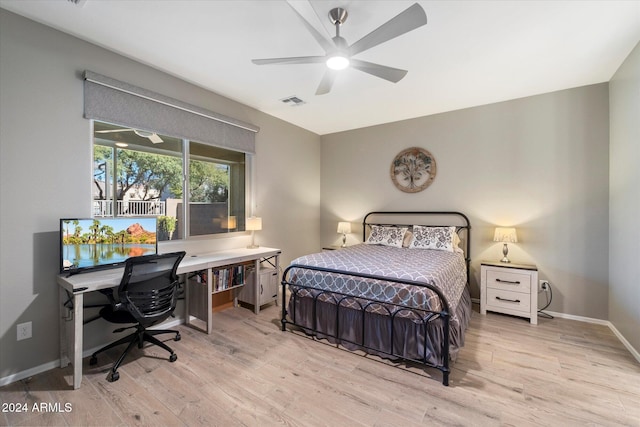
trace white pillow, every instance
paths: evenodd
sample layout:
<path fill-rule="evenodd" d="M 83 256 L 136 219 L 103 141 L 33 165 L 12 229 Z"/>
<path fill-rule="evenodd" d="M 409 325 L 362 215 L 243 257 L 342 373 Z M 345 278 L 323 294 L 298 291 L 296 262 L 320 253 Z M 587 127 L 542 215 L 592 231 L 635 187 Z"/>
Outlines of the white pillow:
<path fill-rule="evenodd" d="M 431 227 L 415 225 L 413 227 L 413 237 L 409 245 L 409 248 L 432 249 L 453 252 L 457 246 L 457 242 L 454 240 L 457 235 L 455 226 L 441 227 Z"/>
<path fill-rule="evenodd" d="M 405 234 L 402 245 L 404 248 L 408 248 L 411 241 L 413 237 L 412 231 L 408 230 Z"/>
<path fill-rule="evenodd" d="M 461 242 L 461 240 L 457 232 L 454 232 L 453 241 L 453 245 L 454 249 L 460 249 L 459 246 L 459 245 Z"/>
<path fill-rule="evenodd" d="M 373 225 L 370 233 L 365 244 L 376 244 L 395 247 L 402 247 L 403 240 L 404 236 L 408 229 L 408 227 L 389 227 Z"/>

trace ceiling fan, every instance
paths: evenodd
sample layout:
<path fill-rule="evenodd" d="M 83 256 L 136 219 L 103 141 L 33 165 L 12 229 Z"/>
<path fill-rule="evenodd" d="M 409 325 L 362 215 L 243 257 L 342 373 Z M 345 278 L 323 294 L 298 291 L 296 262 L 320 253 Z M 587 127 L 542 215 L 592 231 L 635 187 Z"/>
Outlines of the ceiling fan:
<path fill-rule="evenodd" d="M 125 129 L 121 129 L 99 130 L 94 133 L 106 133 L 129 132 L 133 132 L 137 135 L 141 137 L 148 138 L 151 142 L 155 144 L 164 142 L 156 133 L 145 131 L 129 128 L 123 128 Z"/>
<path fill-rule="evenodd" d="M 252 62 L 257 65 L 278 64 L 295 64 L 326 63 L 327 69 L 316 91 L 316 95 L 326 94 L 330 91 L 336 76 L 336 71 L 351 67 L 394 83 L 400 81 L 408 71 L 352 58 L 357 54 L 381 44 L 426 24 L 427 20 L 426 14 L 420 4 L 416 3 L 351 45 L 340 35 L 340 26 L 346 21 L 348 14 L 344 8 L 332 8 L 329 13 L 329 19 L 336 29 L 336 36 L 329 40 L 317 30 L 292 6 L 296 13 L 316 40 L 325 51 L 327 55 L 321 56 L 291 57 L 264 59 L 253 59 Z"/>

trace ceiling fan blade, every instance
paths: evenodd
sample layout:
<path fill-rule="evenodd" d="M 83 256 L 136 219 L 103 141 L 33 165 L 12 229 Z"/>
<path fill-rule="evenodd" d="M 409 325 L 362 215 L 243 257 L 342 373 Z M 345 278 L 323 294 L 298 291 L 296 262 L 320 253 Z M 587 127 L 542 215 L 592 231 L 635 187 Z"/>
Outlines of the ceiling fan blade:
<path fill-rule="evenodd" d="M 100 130 L 94 132 L 96 133 L 115 133 L 120 132 L 133 131 L 133 129 L 127 128 L 123 129 L 118 129 L 104 130 Z"/>
<path fill-rule="evenodd" d="M 129 132 L 133 132 L 137 135 L 141 137 L 148 138 L 151 142 L 155 144 L 164 142 L 161 137 L 154 133 L 146 131 L 143 131 L 131 128 L 125 128 L 121 129 L 117 129 L 99 130 L 94 132 L 103 134 L 110 133 Z"/>
<path fill-rule="evenodd" d="M 137 136 L 149 139 L 151 142 L 155 144 L 164 142 L 156 133 L 152 132 L 135 129 L 133 129 L 134 132 Z"/>
<path fill-rule="evenodd" d="M 390 67 L 361 60 L 351 59 L 350 64 L 353 68 L 397 84 L 409 71 Z"/>
<path fill-rule="evenodd" d="M 281 58 L 259 59 L 253 59 L 252 62 L 257 65 L 280 64 L 300 64 L 317 63 L 321 63 L 326 62 L 327 58 L 324 56 L 311 56 L 307 57 L 293 57 Z"/>
<path fill-rule="evenodd" d="M 307 29 L 318 43 L 324 50 L 327 53 L 335 48 L 334 44 L 328 39 L 324 36 L 298 11 L 294 5 L 296 2 L 289 0 L 287 2 L 304 24 Z M 308 6 L 313 12 L 313 8 L 310 3 L 311 2 L 307 2 Z M 315 17 L 315 11 L 314 14 Z"/>
<path fill-rule="evenodd" d="M 325 72 L 316 92 L 316 95 L 322 95 L 330 92 L 331 89 L 336 76 L 336 70 L 327 69 Z"/>
<path fill-rule="evenodd" d="M 164 142 L 156 133 L 152 133 L 151 135 L 147 137 L 151 142 L 155 144 Z"/>
<path fill-rule="evenodd" d="M 350 46 L 349 51 L 352 56 L 399 36 L 426 24 L 427 20 L 426 14 L 421 6 L 417 2 L 410 7 L 368 34 Z"/>

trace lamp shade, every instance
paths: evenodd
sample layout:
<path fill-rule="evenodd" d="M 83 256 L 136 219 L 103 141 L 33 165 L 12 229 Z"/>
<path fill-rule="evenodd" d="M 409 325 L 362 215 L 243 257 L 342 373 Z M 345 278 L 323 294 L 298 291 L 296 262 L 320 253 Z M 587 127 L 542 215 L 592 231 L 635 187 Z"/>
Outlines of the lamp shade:
<path fill-rule="evenodd" d="M 494 242 L 516 243 L 518 241 L 517 239 L 516 228 L 500 227 L 496 227 L 494 235 Z"/>
<path fill-rule="evenodd" d="M 262 218 L 260 217 L 250 217 L 246 219 L 246 230 L 252 231 L 255 230 L 262 230 Z"/>
<path fill-rule="evenodd" d="M 221 223 L 221 227 L 225 229 L 235 229 L 237 226 L 237 220 L 236 216 L 230 216 L 226 218 L 223 218 Z"/>
<path fill-rule="evenodd" d="M 337 233 L 344 234 L 352 233 L 351 232 L 351 223 L 349 222 L 339 222 L 338 225 L 337 229 Z"/>

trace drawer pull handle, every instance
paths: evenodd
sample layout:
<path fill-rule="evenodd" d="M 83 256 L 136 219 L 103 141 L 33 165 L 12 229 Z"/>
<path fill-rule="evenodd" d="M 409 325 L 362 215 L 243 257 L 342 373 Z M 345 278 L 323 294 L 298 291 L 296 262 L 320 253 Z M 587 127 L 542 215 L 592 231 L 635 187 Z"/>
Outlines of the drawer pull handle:
<path fill-rule="evenodd" d="M 496 281 L 500 283 L 504 283 L 508 284 L 519 285 L 520 283 L 520 281 L 513 281 L 503 280 L 499 278 L 497 278 Z"/>
<path fill-rule="evenodd" d="M 495 298 L 500 301 L 509 302 L 518 303 L 522 302 L 518 299 L 514 300 L 498 297 L 500 296 L 496 296 Z"/>

